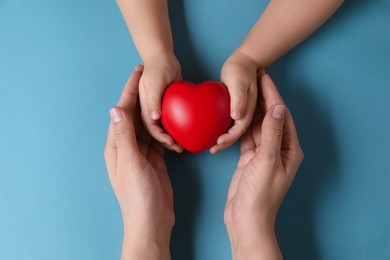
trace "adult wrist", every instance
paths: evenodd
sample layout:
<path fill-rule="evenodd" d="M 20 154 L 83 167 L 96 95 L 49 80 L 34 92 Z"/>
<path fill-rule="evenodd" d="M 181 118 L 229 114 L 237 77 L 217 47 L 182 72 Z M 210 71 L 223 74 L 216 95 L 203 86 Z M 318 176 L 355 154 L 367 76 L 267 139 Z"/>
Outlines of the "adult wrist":
<path fill-rule="evenodd" d="M 124 229 L 123 242 L 122 259 L 139 259 L 137 260 L 150 259 L 162 260 L 170 259 L 170 242 L 171 230 L 167 230 L 163 227 L 159 229 L 152 227 L 153 225 L 143 227 L 142 225 L 138 226 L 125 226 Z"/>
<path fill-rule="evenodd" d="M 258 260 L 261 259 L 273 260 L 271 259 L 282 259 L 275 232 L 275 218 L 269 215 L 265 216 L 261 216 L 257 215 L 256 217 L 248 219 L 239 223 L 232 223 L 227 226 L 227 228 L 229 235 L 232 251 L 233 260 L 239 260 L 243 259 L 247 260 L 254 259 Z"/>
<path fill-rule="evenodd" d="M 272 228 L 265 230 L 259 231 L 253 230 L 244 234 L 241 234 L 236 237 L 234 241 L 231 241 L 232 251 L 232 260 L 249 260 L 253 259 L 260 260 L 258 259 L 276 260 L 283 259 L 279 248 L 274 230 Z"/>

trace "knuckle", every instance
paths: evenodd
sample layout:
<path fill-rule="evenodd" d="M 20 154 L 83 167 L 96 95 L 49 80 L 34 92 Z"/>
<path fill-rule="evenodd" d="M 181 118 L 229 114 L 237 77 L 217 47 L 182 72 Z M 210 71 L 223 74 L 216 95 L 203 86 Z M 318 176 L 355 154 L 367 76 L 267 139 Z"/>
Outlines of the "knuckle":
<path fill-rule="evenodd" d="M 243 79 L 240 77 L 232 77 L 228 82 L 229 85 L 228 88 L 235 90 L 236 94 L 240 94 L 246 96 L 246 92 L 250 85 L 250 84 L 247 80 Z"/>
<path fill-rule="evenodd" d="M 225 62 L 221 70 L 221 76 L 225 76 L 225 77 L 229 78 L 232 73 L 238 70 L 238 66 L 235 63 L 228 60 L 229 61 Z"/>
<path fill-rule="evenodd" d="M 150 96 L 152 92 L 147 90 L 152 89 L 159 84 L 159 80 L 153 77 L 142 78 L 142 86 L 143 86 L 145 90 L 145 94 L 148 96 Z"/>
<path fill-rule="evenodd" d="M 245 125 L 241 125 L 243 126 L 239 128 L 235 137 L 235 138 L 234 142 L 235 141 L 246 132 L 248 126 L 246 123 Z"/>
<path fill-rule="evenodd" d="M 117 129 L 119 130 L 115 131 L 114 136 L 115 136 L 115 140 L 119 142 L 123 140 L 124 139 L 125 139 L 126 134 L 124 129 Z"/>
<path fill-rule="evenodd" d="M 275 137 L 282 137 L 283 135 L 283 129 L 281 128 L 273 127 L 269 129 L 270 134 Z"/>
<path fill-rule="evenodd" d="M 299 146 L 299 148 L 294 150 L 292 154 L 293 157 L 295 161 L 299 164 L 303 161 L 304 157 L 304 155 L 303 151 Z"/>
<path fill-rule="evenodd" d="M 237 110 L 241 112 L 241 114 L 246 107 L 246 103 L 242 101 L 235 101 L 237 102 L 233 102 L 232 106 L 231 104 L 231 109 L 233 110 Z"/>
<path fill-rule="evenodd" d="M 247 93 L 245 91 L 241 90 L 239 91 L 233 92 L 232 95 L 232 101 L 236 103 L 245 104 L 246 102 L 247 97 Z"/>
<path fill-rule="evenodd" d="M 231 109 L 236 110 L 238 110 L 242 112 L 243 113 L 247 106 L 247 101 L 245 96 L 241 96 L 240 95 L 236 96 L 232 96 L 231 105 Z"/>

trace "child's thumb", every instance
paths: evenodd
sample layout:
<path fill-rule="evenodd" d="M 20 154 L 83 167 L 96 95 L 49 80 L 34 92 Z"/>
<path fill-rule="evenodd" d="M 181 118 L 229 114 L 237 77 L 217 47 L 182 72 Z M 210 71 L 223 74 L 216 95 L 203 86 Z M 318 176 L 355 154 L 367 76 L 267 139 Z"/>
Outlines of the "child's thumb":
<path fill-rule="evenodd" d="M 233 120 L 237 120 L 243 117 L 246 111 L 248 97 L 247 90 L 245 86 L 238 85 L 228 86 L 230 97 L 231 95 L 231 116 Z"/>
<path fill-rule="evenodd" d="M 161 108 L 162 98 L 165 88 L 165 86 L 157 85 L 153 86 L 150 86 L 145 90 L 146 94 L 146 99 L 148 111 L 151 118 L 151 119 L 156 120 L 160 119 L 161 115 Z"/>

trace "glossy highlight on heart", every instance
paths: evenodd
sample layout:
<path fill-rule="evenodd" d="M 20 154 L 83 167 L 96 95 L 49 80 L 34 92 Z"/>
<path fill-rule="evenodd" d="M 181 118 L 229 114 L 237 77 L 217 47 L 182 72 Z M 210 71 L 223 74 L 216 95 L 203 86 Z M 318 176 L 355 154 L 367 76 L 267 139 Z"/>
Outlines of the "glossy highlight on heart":
<path fill-rule="evenodd" d="M 195 153 L 208 149 L 215 144 L 219 136 L 226 132 L 230 126 L 232 122 L 230 115 L 230 97 L 227 88 L 223 83 L 214 81 L 208 81 L 198 85 L 185 81 L 177 81 L 169 85 L 164 94 L 162 104 L 162 118 L 161 116 L 162 125 L 178 144 L 188 151 Z"/>

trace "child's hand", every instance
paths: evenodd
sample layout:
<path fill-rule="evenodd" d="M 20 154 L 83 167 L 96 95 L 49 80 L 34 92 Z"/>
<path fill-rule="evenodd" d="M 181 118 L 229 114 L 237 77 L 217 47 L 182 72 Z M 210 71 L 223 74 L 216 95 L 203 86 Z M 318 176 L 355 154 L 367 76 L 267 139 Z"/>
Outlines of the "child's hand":
<path fill-rule="evenodd" d="M 142 119 L 144 124 L 151 136 L 161 143 L 167 148 L 171 150 L 175 150 L 177 152 L 182 152 L 183 150 L 174 140 L 162 127 L 160 123 L 162 97 L 167 86 L 174 81 L 181 80 L 181 70 L 179 62 L 174 55 L 163 56 L 153 59 L 145 61 L 143 74 L 141 78 L 139 87 Z"/>
<path fill-rule="evenodd" d="M 219 137 L 216 144 L 210 150 L 211 153 L 215 153 L 228 147 L 244 134 L 251 122 L 256 105 L 257 93 L 257 64 L 252 58 L 245 54 L 238 51 L 236 51 L 229 57 L 223 66 L 221 72 L 221 81 L 227 86 L 231 99 L 231 117 L 234 121 L 234 125 L 224 134 Z"/>

